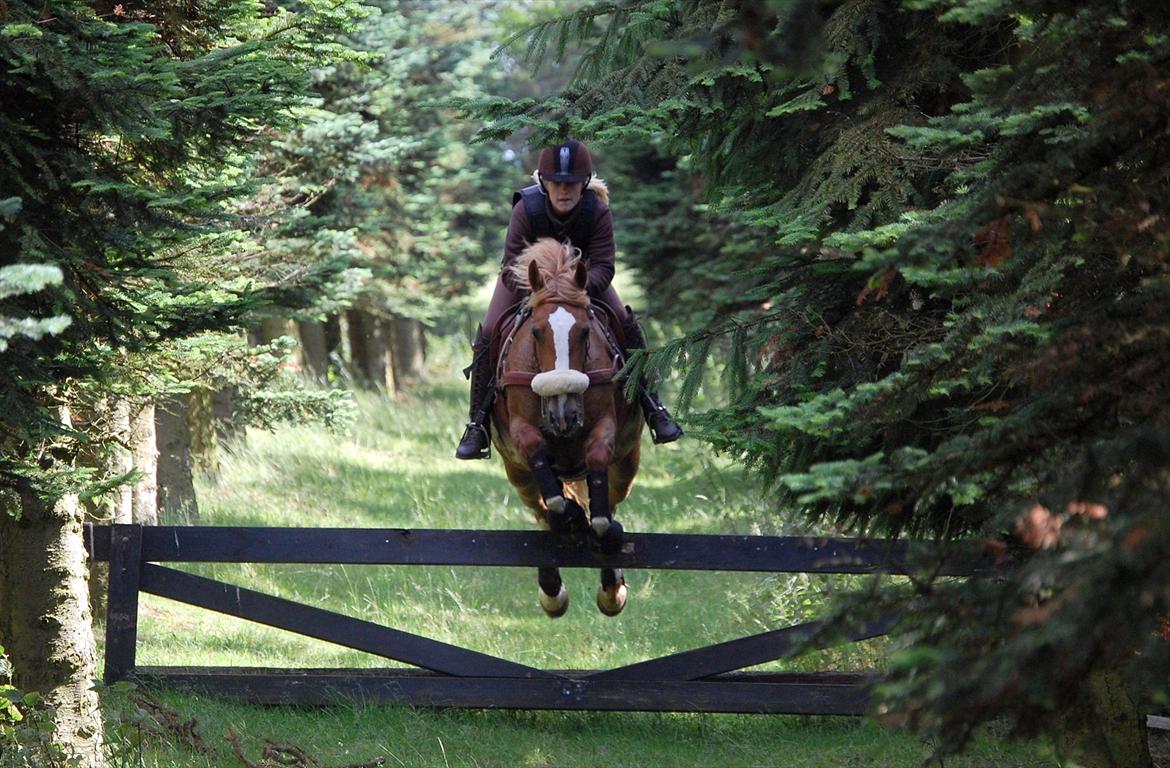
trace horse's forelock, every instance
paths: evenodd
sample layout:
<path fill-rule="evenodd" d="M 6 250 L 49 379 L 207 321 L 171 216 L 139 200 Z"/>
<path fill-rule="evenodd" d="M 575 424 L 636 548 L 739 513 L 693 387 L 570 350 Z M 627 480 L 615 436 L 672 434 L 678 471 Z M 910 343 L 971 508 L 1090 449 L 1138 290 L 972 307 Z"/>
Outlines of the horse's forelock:
<path fill-rule="evenodd" d="M 580 256 L 580 250 L 551 238 L 542 238 L 525 248 L 511 269 L 520 287 L 531 292 L 528 303 L 533 308 L 547 301 L 555 300 L 562 303 L 580 306 L 588 304 L 588 293 L 576 285 L 575 275 Z M 529 281 L 528 269 L 531 262 L 536 264 L 544 279 L 544 287 L 538 291 L 533 291 Z"/>

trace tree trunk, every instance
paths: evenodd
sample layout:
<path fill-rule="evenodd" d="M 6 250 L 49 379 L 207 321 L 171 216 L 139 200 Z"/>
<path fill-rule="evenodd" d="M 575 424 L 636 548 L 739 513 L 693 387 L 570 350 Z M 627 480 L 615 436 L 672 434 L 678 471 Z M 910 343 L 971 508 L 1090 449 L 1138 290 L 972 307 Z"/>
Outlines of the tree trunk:
<path fill-rule="evenodd" d="M 281 318 L 265 318 L 259 325 L 258 332 L 259 344 L 265 344 L 270 343 L 276 339 L 281 337 L 288 336 L 297 337 L 293 330 L 292 321 Z"/>
<path fill-rule="evenodd" d="M 97 408 L 92 419 L 99 429 L 108 429 L 114 439 L 99 446 L 96 451 L 84 451 L 79 461 L 98 470 L 100 478 L 104 479 L 127 475 L 134 467 L 131 434 L 132 405 L 128 400 L 111 397 Z M 117 487 L 106 494 L 83 505 L 87 520 L 100 523 L 129 523 L 132 519 L 134 489 L 132 483 Z M 108 580 L 108 564 L 94 562 L 90 571 L 89 595 L 91 612 L 96 620 L 104 621 Z"/>
<path fill-rule="evenodd" d="M 388 336 L 391 346 L 391 360 L 395 388 L 400 391 L 418 383 L 424 376 L 426 357 L 425 348 L 426 344 L 424 326 L 418 320 L 394 315 L 387 323 Z"/>
<path fill-rule="evenodd" d="M 135 403 L 131 408 L 129 443 L 132 450 L 134 467 L 143 473 L 143 477 L 132 487 L 132 503 L 130 522 L 146 525 L 158 525 L 158 461 L 159 455 L 156 430 L 156 410 L 153 402 Z"/>
<path fill-rule="evenodd" d="M 324 340 L 331 367 L 336 368 L 338 359 L 343 357 L 343 337 L 341 325 L 341 319 L 339 315 L 335 314 L 327 316 L 323 324 Z"/>
<path fill-rule="evenodd" d="M 367 312 L 357 309 L 346 310 L 349 345 L 355 380 L 363 387 L 393 394 L 392 366 L 389 361 L 389 350 L 378 318 Z"/>
<path fill-rule="evenodd" d="M 258 339 L 258 344 L 267 344 L 281 337 L 289 337 L 295 340 L 299 339 L 295 321 L 282 318 L 265 318 L 259 326 Z M 301 347 L 298 342 L 291 351 L 291 360 L 289 364 L 299 371 L 303 371 L 305 366 Z"/>
<path fill-rule="evenodd" d="M 132 407 L 130 401 L 120 398 L 111 398 L 110 408 L 112 429 L 116 439 L 109 447 L 108 461 L 105 471 L 108 477 L 129 473 L 134 467 L 134 458 L 130 443 Z M 133 488 L 130 484 L 117 488 L 111 495 L 109 509 L 111 521 L 120 523 L 131 521 L 133 502 Z"/>
<path fill-rule="evenodd" d="M 217 475 L 219 468 L 219 445 L 214 412 L 213 393 L 209 388 L 195 387 L 186 396 L 187 411 L 186 416 L 187 427 L 190 440 L 190 455 L 193 472 L 209 475 Z"/>
<path fill-rule="evenodd" d="M 90 687 L 97 674 L 97 653 L 89 606 L 86 559 L 82 530 L 84 510 L 75 495 L 43 500 L 30 493 L 0 492 L 0 640 L 13 666 L 12 683 L 21 690 L 39 692 L 55 710 L 53 738 L 81 768 L 105 768 L 102 725 L 97 697 Z"/>
<path fill-rule="evenodd" d="M 1083 684 L 1081 695 L 1064 714 L 1057 743 L 1058 750 L 1062 756 L 1085 768 L 1151 768 L 1146 717 L 1139 707 L 1123 675 L 1118 672 L 1097 670 L 1093 672 Z"/>
<path fill-rule="evenodd" d="M 352 362 L 352 351 L 350 346 L 348 318 L 342 313 L 328 316 L 324 324 L 327 348 L 331 351 L 330 362 L 333 375 L 337 377 L 346 388 L 354 388 L 354 374 L 355 367 Z"/>
<path fill-rule="evenodd" d="M 170 395 L 156 405 L 156 424 L 158 448 L 158 508 L 160 520 L 168 524 L 179 525 L 194 524 L 198 518 L 198 507 L 194 489 L 189 434 L 186 418 L 187 410 L 184 395 Z"/>
<path fill-rule="evenodd" d="M 297 327 L 304 364 L 304 372 L 306 376 L 319 384 L 327 383 L 329 376 L 329 358 L 330 350 L 328 346 L 325 324 L 318 321 L 297 321 Z"/>
<path fill-rule="evenodd" d="M 222 447 L 230 447 L 232 443 L 243 438 L 246 433 L 246 426 L 242 422 L 236 407 L 237 386 L 230 385 L 217 390 L 212 393 L 212 408 L 217 436 L 219 443 Z"/>

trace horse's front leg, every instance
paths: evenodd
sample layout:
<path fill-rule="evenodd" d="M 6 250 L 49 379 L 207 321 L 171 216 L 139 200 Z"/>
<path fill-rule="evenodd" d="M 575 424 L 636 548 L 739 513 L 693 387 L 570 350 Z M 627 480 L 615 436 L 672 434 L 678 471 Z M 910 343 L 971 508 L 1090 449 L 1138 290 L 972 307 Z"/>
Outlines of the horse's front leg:
<path fill-rule="evenodd" d="M 615 424 L 612 415 L 607 414 L 598 420 L 590 432 L 586 445 L 586 476 L 589 499 L 590 525 L 597 536 L 605 541 L 614 524 L 609 491 L 609 468 L 614 456 Z"/>
<path fill-rule="evenodd" d="M 566 505 L 562 484 L 553 471 L 550 459 L 547 453 L 547 445 L 541 430 L 521 414 L 512 417 L 509 426 L 509 432 L 527 461 L 528 466 L 545 506 L 549 512 L 558 514 L 564 512 Z"/>

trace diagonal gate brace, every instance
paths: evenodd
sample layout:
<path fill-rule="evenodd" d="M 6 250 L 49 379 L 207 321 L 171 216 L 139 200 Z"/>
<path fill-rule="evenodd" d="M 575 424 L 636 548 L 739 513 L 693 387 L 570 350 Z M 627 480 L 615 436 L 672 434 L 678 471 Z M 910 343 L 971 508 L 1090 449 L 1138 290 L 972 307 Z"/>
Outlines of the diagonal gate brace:
<path fill-rule="evenodd" d="M 176 570 L 148 563 L 143 566 L 140 585 L 141 591 L 373 654 L 448 675 L 478 677 L 489 676 L 515 678 L 557 678 L 553 673 L 373 623 Z"/>
<path fill-rule="evenodd" d="M 620 667 L 589 674 L 588 680 L 692 681 L 776 660 L 788 655 L 813 639 L 826 627 L 826 623 L 817 621 L 796 625 Z M 896 621 L 884 615 L 845 637 L 836 636 L 812 646 L 818 649 L 842 642 L 854 642 L 886 634 Z"/>

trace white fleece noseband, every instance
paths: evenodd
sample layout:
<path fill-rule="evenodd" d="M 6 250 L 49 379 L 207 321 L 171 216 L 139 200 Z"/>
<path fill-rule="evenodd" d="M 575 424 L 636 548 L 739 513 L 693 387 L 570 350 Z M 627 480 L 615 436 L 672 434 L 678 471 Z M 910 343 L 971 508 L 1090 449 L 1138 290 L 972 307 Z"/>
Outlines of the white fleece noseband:
<path fill-rule="evenodd" d="M 555 370 L 540 373 L 534 376 L 531 385 L 532 390 L 542 397 L 547 397 L 568 394 L 580 394 L 588 388 L 589 382 L 589 377 L 581 371 L 571 370 Z"/>
<path fill-rule="evenodd" d="M 561 306 L 549 318 L 549 323 L 553 331 L 555 357 L 554 370 L 539 373 L 534 376 L 531 383 L 532 390 L 542 397 L 547 397 L 568 394 L 580 394 L 589 387 L 589 375 L 570 368 L 569 341 L 570 331 L 575 324 L 575 317 Z"/>

